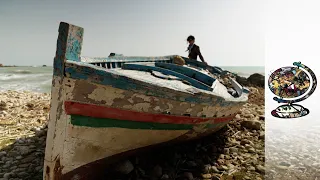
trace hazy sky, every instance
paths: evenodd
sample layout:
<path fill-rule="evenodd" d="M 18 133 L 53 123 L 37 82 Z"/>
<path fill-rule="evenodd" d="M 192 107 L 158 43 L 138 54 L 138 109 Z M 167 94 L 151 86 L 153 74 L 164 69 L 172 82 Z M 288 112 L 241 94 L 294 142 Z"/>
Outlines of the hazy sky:
<path fill-rule="evenodd" d="M 8 1 L 0 0 L 0 47 L 1 51 L 0 63 L 14 65 L 52 65 L 55 53 L 59 22 L 63 21 L 80 26 L 84 28 L 84 38 L 82 56 L 108 56 L 112 52 L 128 55 L 151 56 L 170 55 L 175 54 L 187 56 L 186 50 L 187 46 L 186 39 L 189 34 L 194 35 L 205 59 L 210 65 L 235 66 L 264 66 L 264 37 L 262 16 L 263 6 L 260 1 L 253 0 L 149 0 L 87 1 L 78 1 L 68 0 L 60 1 L 12 0 Z"/>

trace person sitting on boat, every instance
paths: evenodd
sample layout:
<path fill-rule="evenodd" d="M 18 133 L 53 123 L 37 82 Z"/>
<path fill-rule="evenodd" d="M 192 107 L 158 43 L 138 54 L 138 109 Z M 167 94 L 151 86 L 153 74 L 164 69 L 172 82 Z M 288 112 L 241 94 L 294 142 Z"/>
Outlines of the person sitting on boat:
<path fill-rule="evenodd" d="M 188 43 L 189 41 L 189 46 L 187 50 L 189 53 L 188 58 L 192 59 L 197 60 L 197 56 L 199 56 L 202 62 L 206 64 L 207 64 L 204 59 L 200 51 L 199 45 L 198 47 L 195 43 L 194 45 L 195 39 L 195 37 L 191 35 L 187 38 Z"/>

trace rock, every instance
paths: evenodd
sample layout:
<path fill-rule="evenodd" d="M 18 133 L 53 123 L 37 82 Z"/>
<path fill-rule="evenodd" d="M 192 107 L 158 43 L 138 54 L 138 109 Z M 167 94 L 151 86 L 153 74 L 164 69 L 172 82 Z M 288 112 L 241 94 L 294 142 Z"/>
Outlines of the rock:
<path fill-rule="evenodd" d="M 231 147 L 229 148 L 231 153 L 237 153 L 238 152 L 238 148 L 234 147 Z"/>
<path fill-rule="evenodd" d="M 222 165 L 221 167 L 223 171 L 224 169 L 226 171 L 230 169 L 226 166 Z"/>
<path fill-rule="evenodd" d="M 205 179 L 211 179 L 212 177 L 212 175 L 210 174 L 202 174 L 202 178 Z"/>
<path fill-rule="evenodd" d="M 224 153 L 226 154 L 230 154 L 229 148 L 224 148 Z"/>
<path fill-rule="evenodd" d="M 248 79 L 243 77 L 237 76 L 236 77 L 236 81 L 243 86 L 248 86 L 249 84 L 248 80 L 246 80 Z"/>
<path fill-rule="evenodd" d="M 186 180 L 194 180 L 193 174 L 190 172 L 185 172 L 184 171 L 183 176 Z"/>
<path fill-rule="evenodd" d="M 213 174 L 211 180 L 220 180 L 220 179 L 219 175 L 217 175 Z"/>
<path fill-rule="evenodd" d="M 21 178 L 26 178 L 29 174 L 26 172 L 21 172 L 16 175 Z"/>
<path fill-rule="evenodd" d="M 249 148 L 248 151 L 250 153 L 255 153 L 255 149 L 253 148 Z"/>
<path fill-rule="evenodd" d="M 169 180 L 170 176 L 169 178 L 169 175 L 165 174 L 163 174 L 161 178 L 161 180 Z"/>
<path fill-rule="evenodd" d="M 134 170 L 134 167 L 132 163 L 128 160 L 124 161 L 120 163 L 117 164 L 114 169 L 116 171 L 123 174 L 128 174 Z"/>
<path fill-rule="evenodd" d="M 260 130 L 261 124 L 262 123 L 256 120 L 246 120 L 242 122 L 241 125 L 246 128 L 249 129 L 251 129 Z"/>
<path fill-rule="evenodd" d="M 0 157 L 2 157 L 6 155 L 7 153 L 4 151 L 0 151 Z"/>
<path fill-rule="evenodd" d="M 12 174 L 10 173 L 5 173 L 3 176 L 3 178 L 7 180 L 8 179 L 10 178 Z"/>
<path fill-rule="evenodd" d="M 162 167 L 158 165 L 157 166 L 156 165 L 152 171 L 151 176 L 153 177 L 157 177 L 155 178 L 161 177 L 163 173 L 162 172 Z"/>
<path fill-rule="evenodd" d="M 288 167 L 292 165 L 286 162 L 280 162 L 279 165 L 281 166 L 285 166 Z"/>
<path fill-rule="evenodd" d="M 249 171 L 255 171 L 256 170 L 255 167 L 251 166 L 250 166 L 246 169 Z"/>
<path fill-rule="evenodd" d="M 210 173 L 212 168 L 210 164 L 206 164 L 208 165 L 204 165 L 203 170 L 204 173 Z"/>
<path fill-rule="evenodd" d="M 2 101 L 0 101 L 0 111 L 5 110 L 9 109 L 7 107 L 7 106 L 6 102 Z"/>
<path fill-rule="evenodd" d="M 257 172 L 264 174 L 265 172 L 265 167 L 261 165 L 257 165 L 256 168 Z"/>
<path fill-rule="evenodd" d="M 211 172 L 216 173 L 220 173 L 220 172 L 216 166 L 211 166 Z"/>
<path fill-rule="evenodd" d="M 193 167 L 197 167 L 197 163 L 194 161 L 189 161 L 186 163 L 188 167 L 193 168 Z"/>
<path fill-rule="evenodd" d="M 263 131 L 261 131 L 259 135 L 260 140 L 261 139 L 265 139 L 265 132 Z"/>
<path fill-rule="evenodd" d="M 265 76 L 262 75 L 258 73 L 253 73 L 255 74 L 250 75 L 248 79 L 247 80 L 248 83 L 254 86 L 263 87 L 264 89 L 265 83 Z"/>
<path fill-rule="evenodd" d="M 283 170 L 287 170 L 289 168 L 287 166 L 283 166 L 280 165 L 276 166 L 277 168 Z"/>

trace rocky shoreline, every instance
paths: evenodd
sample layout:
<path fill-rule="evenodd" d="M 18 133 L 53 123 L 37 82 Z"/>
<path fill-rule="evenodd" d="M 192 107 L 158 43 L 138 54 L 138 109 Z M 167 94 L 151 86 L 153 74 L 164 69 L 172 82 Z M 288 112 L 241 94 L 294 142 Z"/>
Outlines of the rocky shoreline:
<path fill-rule="evenodd" d="M 114 171 L 107 179 L 215 179 L 264 179 L 264 174 L 265 170 L 264 165 L 265 158 L 264 147 L 264 88 L 250 88 L 253 93 L 250 96 L 250 101 L 241 110 L 234 120 L 221 130 L 215 134 L 199 140 L 184 143 L 151 151 L 142 155 L 138 154 L 115 166 Z M 31 179 L 33 180 L 42 179 L 44 151 L 45 147 L 47 122 L 49 109 L 50 94 L 26 92 L 7 91 L 0 94 L 0 179 L 6 180 Z"/>

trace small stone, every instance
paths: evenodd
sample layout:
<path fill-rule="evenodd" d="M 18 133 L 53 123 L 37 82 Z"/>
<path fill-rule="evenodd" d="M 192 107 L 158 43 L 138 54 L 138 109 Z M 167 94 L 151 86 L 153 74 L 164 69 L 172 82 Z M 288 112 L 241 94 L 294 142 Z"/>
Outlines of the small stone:
<path fill-rule="evenodd" d="M 0 157 L 5 156 L 7 153 L 4 151 L 0 151 Z"/>
<path fill-rule="evenodd" d="M 168 180 L 170 178 L 169 175 L 165 174 L 163 174 L 161 178 L 161 180 Z"/>
<path fill-rule="evenodd" d="M 238 148 L 234 147 L 230 147 L 232 148 L 229 148 L 231 153 L 234 153 L 238 152 Z"/>
<path fill-rule="evenodd" d="M 190 180 L 194 180 L 193 174 L 190 172 L 184 172 L 183 175 L 184 178 L 185 176 L 185 179 Z"/>
<path fill-rule="evenodd" d="M 282 166 L 287 166 L 287 167 L 291 166 L 291 164 L 284 162 L 280 162 L 279 165 Z"/>
<path fill-rule="evenodd" d="M 210 174 L 202 174 L 202 178 L 205 179 L 211 179 L 212 177 L 212 175 Z"/>
<path fill-rule="evenodd" d="M 21 172 L 17 174 L 18 177 L 23 178 L 27 177 L 29 174 L 25 172 Z"/>
<path fill-rule="evenodd" d="M 212 176 L 211 180 L 220 180 L 220 179 L 219 175 L 212 174 Z"/>
<path fill-rule="evenodd" d="M 40 171 L 44 168 L 42 166 L 38 166 L 34 169 L 38 172 Z"/>
<path fill-rule="evenodd" d="M 4 179 L 9 179 L 11 177 L 11 173 L 5 173 L 3 176 Z"/>
<path fill-rule="evenodd" d="M 210 172 L 212 168 L 210 164 L 206 164 L 208 165 L 204 165 L 203 170 L 204 173 L 209 173 Z"/>
<path fill-rule="evenodd" d="M 261 122 L 256 120 L 246 120 L 242 122 L 241 125 L 246 128 L 249 129 L 251 129 L 260 130 L 261 124 Z"/>
<path fill-rule="evenodd" d="M 224 159 L 225 157 L 225 155 L 224 154 L 220 154 L 219 157 L 220 159 Z"/>
<path fill-rule="evenodd" d="M 115 166 L 115 171 L 119 172 L 123 174 L 128 174 L 134 170 L 134 167 L 132 163 L 128 160 L 125 161 L 120 163 Z"/>
<path fill-rule="evenodd" d="M 187 166 L 192 168 L 197 166 L 197 163 L 193 161 L 189 161 L 185 164 L 187 164 Z"/>
<path fill-rule="evenodd" d="M 211 166 L 211 171 L 214 173 L 219 173 L 220 172 L 216 166 Z"/>
<path fill-rule="evenodd" d="M 265 139 L 265 132 L 261 131 L 259 135 L 259 138 L 264 139 Z"/>
<path fill-rule="evenodd" d="M 226 154 L 230 154 L 230 152 L 229 148 L 224 148 L 224 153 Z"/>
<path fill-rule="evenodd" d="M 221 165 L 224 164 L 224 160 L 223 159 L 219 159 L 218 158 L 217 163 Z"/>
<path fill-rule="evenodd" d="M 250 166 L 246 169 L 249 171 L 255 171 L 256 170 L 255 167 L 251 166 Z"/>
<path fill-rule="evenodd" d="M 151 173 L 153 177 L 161 177 L 162 175 L 162 167 L 158 165 L 157 166 L 156 165 L 152 171 L 152 173 Z"/>
<path fill-rule="evenodd" d="M 222 165 L 221 168 L 226 171 L 229 169 L 227 166 Z"/>
<path fill-rule="evenodd" d="M 264 115 L 260 115 L 259 118 L 259 120 L 265 120 L 265 116 Z"/>
<path fill-rule="evenodd" d="M 249 148 L 248 151 L 250 153 L 255 153 L 255 149 L 253 148 Z"/>
<path fill-rule="evenodd" d="M 265 172 L 265 167 L 261 165 L 257 165 L 256 168 L 257 172 L 264 174 Z"/>
<path fill-rule="evenodd" d="M 23 158 L 22 156 L 17 156 L 16 159 L 19 160 Z"/>

